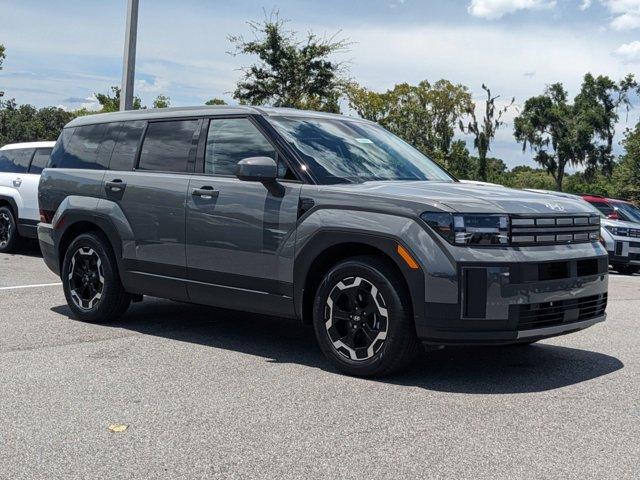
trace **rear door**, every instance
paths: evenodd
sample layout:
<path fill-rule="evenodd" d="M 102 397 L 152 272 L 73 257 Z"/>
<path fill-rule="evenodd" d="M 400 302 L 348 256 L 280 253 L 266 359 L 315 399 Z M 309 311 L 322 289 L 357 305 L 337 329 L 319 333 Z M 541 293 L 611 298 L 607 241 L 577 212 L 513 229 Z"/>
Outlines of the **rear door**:
<path fill-rule="evenodd" d="M 147 122 L 137 121 L 123 123 L 118 135 L 104 183 L 105 198 L 118 204 L 133 232 L 133 240 L 122 249 L 128 282 L 132 282 L 136 292 L 181 300 L 187 300 L 186 288 L 184 281 L 187 275 L 185 249 L 185 206 L 190 177 L 192 173 L 202 119 L 197 118 Z M 132 168 L 137 155 L 137 168 Z M 143 140 L 138 148 L 142 135 Z"/>
<path fill-rule="evenodd" d="M 236 164 L 242 159 L 258 156 L 269 156 L 278 162 L 282 177 L 289 177 L 284 160 L 254 121 L 248 117 L 212 118 L 204 128 L 206 141 L 203 150 L 198 174 L 191 179 L 187 201 L 187 264 L 190 282 L 188 287 L 190 298 L 195 302 L 287 316 L 293 312 L 291 276 L 293 271 L 292 255 L 286 253 L 286 245 L 295 231 L 301 183 L 284 179 L 279 182 L 282 188 L 278 191 L 268 189 L 260 182 L 240 181 L 235 175 Z"/>
<path fill-rule="evenodd" d="M 22 178 L 19 188 L 22 197 L 24 212 L 21 216 L 27 228 L 34 230 L 31 234 L 35 234 L 35 228 L 39 219 L 38 194 L 38 186 L 40 178 L 40 174 L 45 167 L 49 160 L 52 148 L 37 148 L 31 157 L 28 171 Z"/>
<path fill-rule="evenodd" d="M 22 223 L 39 218 L 39 214 L 37 210 L 37 185 L 34 193 L 28 177 L 28 168 L 35 151 L 35 148 L 19 148 L 0 151 L 0 186 L 8 193 L 14 191 L 16 195 L 9 195 L 16 199 L 16 203 L 18 207 L 18 216 L 19 230 L 24 234 Z M 29 194 L 35 195 L 36 209 L 33 208 L 33 201 L 29 202 Z"/>

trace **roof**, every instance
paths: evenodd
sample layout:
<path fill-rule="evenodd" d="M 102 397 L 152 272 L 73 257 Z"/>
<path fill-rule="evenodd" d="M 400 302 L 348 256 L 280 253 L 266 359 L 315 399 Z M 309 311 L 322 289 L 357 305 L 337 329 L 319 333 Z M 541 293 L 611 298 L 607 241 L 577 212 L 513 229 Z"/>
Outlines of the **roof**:
<path fill-rule="evenodd" d="M 9 144 L 2 146 L 0 150 L 27 149 L 28 148 L 51 148 L 55 146 L 56 141 L 42 141 L 38 142 L 29 142 Z"/>
<path fill-rule="evenodd" d="M 608 198 L 602 196 L 596 195 L 582 195 L 582 198 L 587 201 L 594 203 L 621 203 L 633 205 L 633 203 L 625 200 L 620 199 Z"/>
<path fill-rule="evenodd" d="M 152 120 L 157 119 L 206 116 L 217 115 L 244 115 L 249 114 L 271 116 L 299 116 L 317 118 L 332 118 L 344 120 L 367 121 L 360 119 L 338 114 L 301 110 L 289 108 L 259 107 L 241 106 L 194 106 L 190 107 L 177 107 L 158 109 L 149 109 L 131 110 L 82 116 L 71 121 L 64 128 L 103 123 L 139 120 Z"/>

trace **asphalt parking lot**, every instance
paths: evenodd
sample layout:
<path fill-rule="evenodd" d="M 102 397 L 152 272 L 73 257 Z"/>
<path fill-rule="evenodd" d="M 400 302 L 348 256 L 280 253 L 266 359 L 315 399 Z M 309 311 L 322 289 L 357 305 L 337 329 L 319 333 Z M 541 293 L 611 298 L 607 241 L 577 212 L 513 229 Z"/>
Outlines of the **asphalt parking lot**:
<path fill-rule="evenodd" d="M 85 325 L 71 318 L 58 279 L 48 271 L 35 249 L 0 257 L 0 478 L 290 478 L 640 478 L 640 277 L 610 276 L 609 320 L 583 332 L 543 342 L 532 347 L 448 349 L 426 354 L 406 373 L 388 380 L 366 380 L 347 377 L 334 372 L 316 347 L 312 330 L 295 322 L 247 315 L 152 299 L 133 306 L 119 324 L 108 326 Z M 122 423 L 129 427 L 119 434 L 108 431 L 109 424 Z"/>

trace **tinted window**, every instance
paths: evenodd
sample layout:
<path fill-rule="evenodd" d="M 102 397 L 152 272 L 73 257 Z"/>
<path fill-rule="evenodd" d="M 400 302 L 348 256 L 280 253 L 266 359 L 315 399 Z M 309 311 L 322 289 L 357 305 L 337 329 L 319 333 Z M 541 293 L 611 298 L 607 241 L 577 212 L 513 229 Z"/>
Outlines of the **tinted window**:
<path fill-rule="evenodd" d="M 236 165 L 239 161 L 249 157 L 264 156 L 276 159 L 276 152 L 267 140 L 248 119 L 240 118 L 236 119 L 214 119 L 210 122 L 205 153 L 205 174 L 235 175 Z"/>
<path fill-rule="evenodd" d="M 199 128 L 200 120 L 184 120 L 182 121 L 173 121 L 149 123 L 141 151 L 139 169 L 165 171 L 186 172 L 188 163 L 196 146 L 197 136 L 195 135 Z"/>
<path fill-rule="evenodd" d="M 330 118 L 280 117 L 267 117 L 304 160 L 305 165 L 320 183 L 358 183 L 368 181 L 401 180 L 451 182 L 455 180 L 430 159 L 404 141 L 377 125 L 363 122 Z"/>
<path fill-rule="evenodd" d="M 124 122 L 121 126 L 115 147 L 112 154 L 109 169 L 112 170 L 121 170 L 128 171 L 133 170 L 135 159 L 139 144 L 145 125 L 145 121 L 135 121 L 131 122 Z"/>
<path fill-rule="evenodd" d="M 596 208 L 606 216 L 614 212 L 614 208 L 608 204 L 603 202 L 589 202 L 590 204 Z"/>
<path fill-rule="evenodd" d="M 34 174 L 40 174 L 47 164 L 49 160 L 52 150 L 52 148 L 40 148 L 42 149 L 37 149 L 33 158 L 29 169 L 29 173 Z"/>
<path fill-rule="evenodd" d="M 0 151 L 0 172 L 17 173 L 26 173 L 32 156 L 34 152 L 34 149 L 12 149 Z"/>
<path fill-rule="evenodd" d="M 102 140 L 107 129 L 107 124 L 96 124 L 80 127 L 76 127 L 73 132 L 70 138 L 64 138 L 65 130 L 63 134 L 62 142 L 59 141 L 55 148 L 51 158 L 51 167 L 56 168 L 93 169 L 105 169 L 104 162 L 98 162 L 98 156 Z"/>

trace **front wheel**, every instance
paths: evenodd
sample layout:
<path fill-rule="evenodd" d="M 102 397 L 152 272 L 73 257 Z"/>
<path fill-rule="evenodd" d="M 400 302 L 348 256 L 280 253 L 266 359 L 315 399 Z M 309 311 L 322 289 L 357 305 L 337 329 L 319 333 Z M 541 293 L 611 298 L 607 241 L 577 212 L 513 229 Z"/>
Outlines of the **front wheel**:
<path fill-rule="evenodd" d="M 409 296 L 401 276 L 385 261 L 376 257 L 362 256 L 340 262 L 326 274 L 318 289 L 314 305 L 314 329 L 319 344 L 326 357 L 342 372 L 352 375 L 368 377 L 389 375 L 405 367 L 416 355 L 420 349 L 411 313 Z"/>
<path fill-rule="evenodd" d="M 93 232 L 80 235 L 71 243 L 66 252 L 63 263 L 62 272 L 63 288 L 67 302 L 76 317 L 83 321 L 94 323 L 107 323 L 117 320 L 127 309 L 131 301 L 131 295 L 125 291 L 119 278 L 115 258 L 110 245 L 104 236 Z"/>
<path fill-rule="evenodd" d="M 14 250 L 19 239 L 19 235 L 13 211 L 7 207 L 0 207 L 0 253 L 9 253 Z"/>

